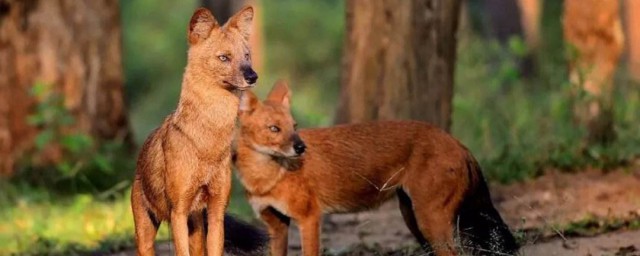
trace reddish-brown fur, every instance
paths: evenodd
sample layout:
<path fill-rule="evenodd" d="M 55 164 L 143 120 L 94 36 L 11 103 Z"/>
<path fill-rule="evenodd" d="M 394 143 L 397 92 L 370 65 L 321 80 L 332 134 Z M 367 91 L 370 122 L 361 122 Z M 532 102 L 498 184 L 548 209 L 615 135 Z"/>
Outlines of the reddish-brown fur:
<path fill-rule="evenodd" d="M 224 238 L 223 221 L 224 211 L 227 205 L 231 183 L 230 158 L 230 147 L 240 99 L 233 92 L 250 88 L 255 80 L 247 79 L 247 72 L 252 72 L 248 44 L 249 30 L 254 11 L 251 7 L 245 7 L 221 27 L 208 10 L 201 8 L 195 11 L 188 28 L 188 63 L 184 74 L 179 102 L 176 111 L 167 117 L 159 128 L 150 134 L 140 152 L 131 196 L 136 232 L 137 255 L 154 255 L 154 239 L 160 222 L 170 220 L 176 255 L 202 255 L 205 251 L 210 255 L 222 255 Z M 188 220 L 192 225 L 191 231 L 187 225 Z M 205 231 L 205 221 L 209 228 Z M 206 217 L 202 212 L 206 208 Z"/>
<path fill-rule="evenodd" d="M 486 224 L 487 230 L 504 224 L 491 204 L 482 175 L 473 157 L 464 146 L 444 131 L 425 123 L 414 121 L 389 121 L 337 126 L 329 128 L 310 129 L 300 130 L 299 135 L 308 148 L 302 157 L 290 154 L 296 131 L 289 107 L 289 90 L 285 83 L 279 81 L 264 103 L 260 103 L 251 92 L 242 96 L 240 110 L 240 130 L 237 139 L 237 160 L 238 174 L 247 191 L 248 199 L 262 220 L 267 224 L 271 238 L 271 255 L 287 255 L 287 232 L 290 219 L 295 220 L 301 229 L 303 255 L 319 255 L 319 244 L 320 218 L 323 213 L 340 212 L 352 212 L 373 208 L 397 194 L 400 200 L 402 213 L 413 234 L 423 243 L 428 242 L 437 255 L 454 255 L 454 226 L 457 216 L 469 215 L 467 223 L 478 217 L 474 215 L 483 211 L 495 221 L 495 225 Z M 505 235 L 507 247 L 513 238 L 506 228 Z M 279 126 L 279 132 L 273 132 L 268 126 Z"/>

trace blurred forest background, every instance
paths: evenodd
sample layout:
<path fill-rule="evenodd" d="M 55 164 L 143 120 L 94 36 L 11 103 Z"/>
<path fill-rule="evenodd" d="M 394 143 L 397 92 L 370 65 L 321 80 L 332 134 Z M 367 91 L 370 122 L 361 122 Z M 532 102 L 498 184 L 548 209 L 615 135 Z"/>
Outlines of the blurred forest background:
<path fill-rule="evenodd" d="M 136 147 L 176 107 L 186 55 L 186 25 L 194 9 L 203 3 L 195 0 L 177 1 L 140 0 L 100 3 L 32 0 L 26 1 L 0 0 L 0 134 L 0 255 L 20 253 L 114 251 L 132 246 L 133 224 L 129 206 L 129 191 L 135 165 Z M 610 169 L 627 166 L 640 155 L 640 55 L 640 27 L 627 25 L 640 19 L 640 7 L 636 1 L 609 1 L 623 6 L 613 11 L 625 36 L 610 56 L 611 68 L 595 78 L 589 76 L 592 66 L 580 62 L 586 58 L 580 47 L 568 42 L 571 28 L 563 28 L 563 13 L 573 1 L 542 0 L 530 1 L 467 0 L 462 2 L 456 35 L 455 70 L 452 88 L 451 116 L 444 126 L 478 157 L 488 179 L 494 183 L 507 183 L 535 178 L 548 170 L 579 171 L 588 168 Z M 276 79 L 287 78 L 292 86 L 294 115 L 301 127 L 328 126 L 341 119 L 341 85 L 344 81 L 343 50 L 348 32 L 345 28 L 347 6 L 343 0 L 304 1 L 286 0 L 273 1 L 252 1 L 258 8 L 257 26 L 260 37 L 253 45 L 259 57 L 255 67 L 260 77 L 256 91 L 263 97 Z M 250 220 L 252 212 L 244 200 L 241 186 L 236 183 L 229 211 Z M 43 9 L 44 15 L 59 15 L 50 19 L 28 15 Z M 606 85 L 594 90 L 586 84 L 593 80 Z M 538 3 L 536 8 L 521 9 L 518 5 Z M 69 66 L 69 72 L 54 71 L 61 65 Z M 52 62 L 36 65 L 33 59 L 44 59 Z M 169 237 L 164 226 L 159 238 Z M 213 9 L 219 20 L 224 13 Z M 39 24 L 42 28 L 26 29 Z M 228 9 L 238 10 L 233 4 Z"/>

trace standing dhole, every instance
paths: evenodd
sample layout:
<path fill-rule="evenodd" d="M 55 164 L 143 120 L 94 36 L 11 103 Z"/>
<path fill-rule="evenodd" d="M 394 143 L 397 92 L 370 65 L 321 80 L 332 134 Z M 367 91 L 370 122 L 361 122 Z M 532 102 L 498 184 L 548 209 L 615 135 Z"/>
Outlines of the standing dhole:
<path fill-rule="evenodd" d="M 422 245 L 431 249 L 438 255 L 454 255 L 458 252 L 454 239 L 456 232 L 463 238 L 462 249 L 475 255 L 511 255 L 517 251 L 518 246 L 508 227 L 503 221 L 491 202 L 488 188 L 477 162 L 468 150 L 449 134 L 431 125 L 415 121 L 383 121 L 296 131 L 296 124 L 290 113 L 290 92 L 286 83 L 281 81 L 276 84 L 263 104 L 250 92 L 245 93 L 241 99 L 239 116 L 240 126 L 237 137 L 237 149 L 235 160 L 239 176 L 247 191 L 249 201 L 260 218 L 266 223 L 271 239 L 271 253 L 278 256 L 287 254 L 287 235 L 290 219 L 295 220 L 300 229 L 303 255 L 319 255 L 320 218 L 323 213 L 359 211 L 374 208 L 394 195 L 398 197 L 402 214 L 409 229 Z"/>
<path fill-rule="evenodd" d="M 139 155 L 132 190 L 131 201 L 134 218 L 137 249 L 137 255 L 154 255 L 154 239 L 161 221 L 170 221 L 176 255 L 222 255 L 225 234 L 236 241 L 229 241 L 228 247 L 244 250 L 255 250 L 263 240 L 260 232 L 239 224 L 224 214 L 229 198 L 231 182 L 231 143 L 239 106 L 239 99 L 235 92 L 250 89 L 257 80 L 257 74 L 252 70 L 248 40 L 254 13 L 252 7 L 245 7 L 231 18 L 223 27 L 219 25 L 209 10 L 202 8 L 196 10 L 191 19 L 188 29 L 188 60 L 184 75 L 177 109 L 165 119 L 161 126 L 151 133 L 145 142 Z M 243 235 L 233 234 L 234 231 L 243 232 Z M 224 231 L 223 225 L 232 230 Z"/>

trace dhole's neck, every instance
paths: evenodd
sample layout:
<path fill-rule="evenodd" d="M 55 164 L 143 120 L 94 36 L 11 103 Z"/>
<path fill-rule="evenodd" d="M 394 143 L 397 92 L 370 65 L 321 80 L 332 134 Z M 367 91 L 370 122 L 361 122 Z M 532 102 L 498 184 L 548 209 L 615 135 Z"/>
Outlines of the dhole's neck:
<path fill-rule="evenodd" d="M 210 118 L 220 120 L 230 119 L 235 120 L 239 104 L 239 98 L 232 92 L 228 90 L 224 84 L 209 74 L 200 71 L 187 64 L 183 78 L 179 102 L 176 114 L 180 115 L 183 111 L 196 112 L 201 114 L 200 118 Z"/>
<path fill-rule="evenodd" d="M 224 83 L 213 74 L 210 74 L 208 70 L 202 70 L 202 68 L 193 67 L 195 64 L 188 64 L 183 75 L 181 94 L 181 98 L 184 96 L 201 96 L 202 99 L 207 101 L 214 102 L 218 101 L 218 99 L 211 97 L 206 97 L 210 95 L 215 96 L 233 97 L 238 98 L 227 87 Z"/>
<path fill-rule="evenodd" d="M 249 193 L 253 195 L 261 195 L 269 192 L 283 177 L 287 171 L 279 164 L 273 160 L 272 156 L 254 150 L 252 146 L 242 139 L 240 134 L 237 146 L 237 157 L 236 164 L 239 178 Z"/>

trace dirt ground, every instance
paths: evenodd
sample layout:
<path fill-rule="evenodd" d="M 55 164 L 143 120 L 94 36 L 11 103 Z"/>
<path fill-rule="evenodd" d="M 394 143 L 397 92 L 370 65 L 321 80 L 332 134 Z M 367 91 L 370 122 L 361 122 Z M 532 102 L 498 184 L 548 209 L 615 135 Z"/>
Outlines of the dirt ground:
<path fill-rule="evenodd" d="M 607 220 L 638 220 L 640 215 L 640 164 L 633 167 L 607 172 L 592 170 L 575 174 L 551 172 L 535 180 L 506 186 L 492 186 L 492 195 L 496 206 L 507 223 L 521 234 L 526 234 L 526 242 L 521 251 L 520 255 L 640 255 L 640 230 L 630 230 L 623 225 L 614 226 L 615 231 L 592 235 L 588 232 L 560 232 L 568 223 L 577 222 L 588 223 L 578 227 L 601 226 L 607 228 Z M 428 255 L 419 251 L 408 253 L 406 248 L 415 247 L 415 241 L 405 226 L 395 200 L 384 204 L 377 210 L 355 214 L 338 214 L 325 216 L 323 228 L 322 244 L 329 254 L 338 255 Z M 295 225 L 290 230 L 290 255 L 298 255 L 300 251 L 300 241 Z M 160 255 L 171 255 L 169 246 L 164 244 L 160 246 Z M 131 255 L 129 251 L 115 255 Z"/>

